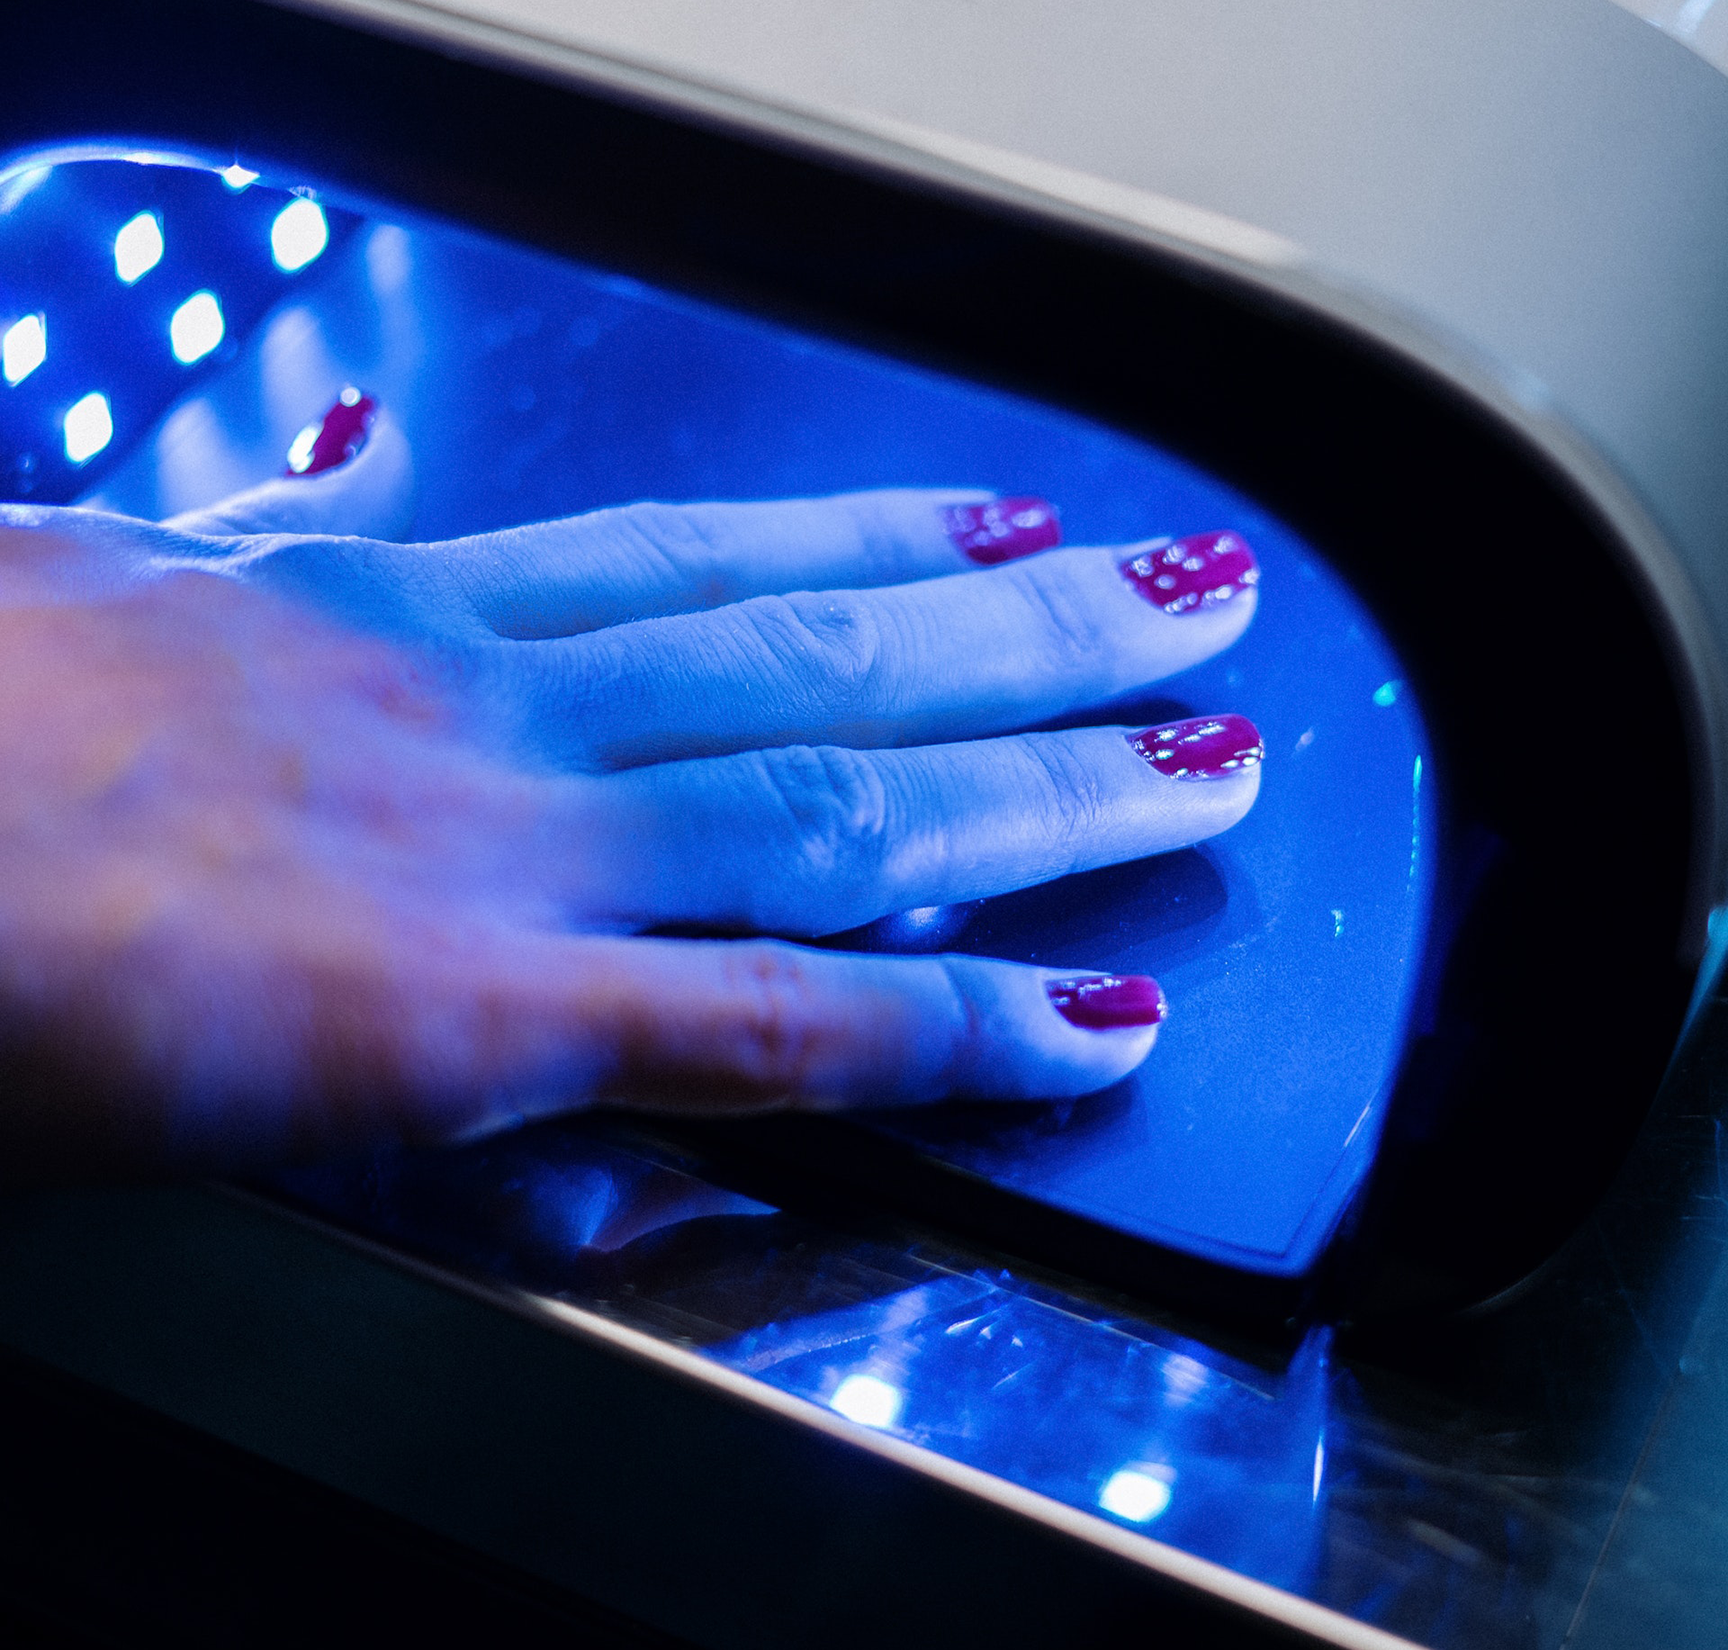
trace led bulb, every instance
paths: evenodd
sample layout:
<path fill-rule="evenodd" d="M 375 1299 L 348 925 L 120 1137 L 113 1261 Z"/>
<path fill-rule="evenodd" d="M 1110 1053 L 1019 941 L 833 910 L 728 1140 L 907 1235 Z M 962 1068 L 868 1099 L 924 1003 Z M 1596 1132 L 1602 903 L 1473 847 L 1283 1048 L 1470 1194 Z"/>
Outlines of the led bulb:
<path fill-rule="evenodd" d="M 125 224 L 117 234 L 114 245 L 116 272 L 124 284 L 133 284 L 161 261 L 164 251 L 164 239 L 160 221 L 153 212 L 141 212 Z"/>
<path fill-rule="evenodd" d="M 45 315 L 33 314 L 24 317 L 13 324 L 0 340 L 0 368 L 8 385 L 16 385 L 42 364 L 46 357 Z"/>
<path fill-rule="evenodd" d="M 114 436 L 112 418 L 108 398 L 99 392 L 91 392 L 74 404 L 66 413 L 63 423 L 65 449 L 68 460 L 75 464 L 83 464 L 106 447 Z"/>
<path fill-rule="evenodd" d="M 172 315 L 169 330 L 172 349 L 177 360 L 189 365 L 208 355 L 221 343 L 225 330 L 224 318 L 216 296 L 208 290 L 196 293 L 185 301 Z"/>
<path fill-rule="evenodd" d="M 329 237 L 328 224 L 322 209 L 312 200 L 300 196 L 290 203 L 276 216 L 271 229 L 271 244 L 275 263 L 285 272 L 293 273 L 314 261 L 325 249 Z"/>

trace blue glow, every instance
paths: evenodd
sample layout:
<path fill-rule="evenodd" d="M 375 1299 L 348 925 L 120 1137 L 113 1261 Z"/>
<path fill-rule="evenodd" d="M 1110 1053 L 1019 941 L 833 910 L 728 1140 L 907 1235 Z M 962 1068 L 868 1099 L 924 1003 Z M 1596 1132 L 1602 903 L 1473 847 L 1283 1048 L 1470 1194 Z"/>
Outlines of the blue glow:
<path fill-rule="evenodd" d="M 236 192 L 243 191 L 259 178 L 258 173 L 236 163 L 222 170 L 219 174 L 228 188 Z"/>
<path fill-rule="evenodd" d="M 1171 1504 L 1174 1470 L 1161 1466 L 1138 1464 L 1117 1470 L 1105 1483 L 1100 1493 L 1098 1503 L 1104 1511 L 1133 1523 L 1148 1523 L 1162 1515 Z"/>
<path fill-rule="evenodd" d="M 45 318 L 41 313 L 22 317 L 8 329 L 0 343 L 0 368 L 8 385 L 17 385 L 45 361 L 47 352 Z"/>
<path fill-rule="evenodd" d="M 83 397 L 70 408 L 63 421 L 64 444 L 67 457 L 73 464 L 82 464 L 104 449 L 113 438 L 113 425 L 110 407 L 106 396 L 98 392 L 91 392 Z"/>
<path fill-rule="evenodd" d="M 225 331 L 224 319 L 218 300 L 212 292 L 205 290 L 194 294 L 177 308 L 170 321 L 169 331 L 172 350 L 177 360 L 189 365 L 205 357 L 220 345 Z"/>
<path fill-rule="evenodd" d="M 141 212 L 125 224 L 117 234 L 114 245 L 116 272 L 121 281 L 129 285 L 134 283 L 161 261 L 165 245 L 161 223 L 153 212 Z"/>
<path fill-rule="evenodd" d="M 1393 679 L 1385 682 L 1375 690 L 1372 696 L 1374 704 L 1382 708 L 1389 708 L 1397 703 L 1403 686 L 1401 680 Z"/>
<path fill-rule="evenodd" d="M 305 267 L 321 255 L 329 240 L 328 224 L 322 209 L 312 200 L 302 197 L 294 200 L 278 214 L 272 225 L 271 242 L 273 256 L 279 268 L 290 273 Z"/>
<path fill-rule="evenodd" d="M 898 1420 L 904 1399 L 900 1389 L 879 1377 L 867 1374 L 854 1374 L 842 1380 L 830 1400 L 830 1408 L 858 1424 L 880 1429 L 890 1428 Z"/>

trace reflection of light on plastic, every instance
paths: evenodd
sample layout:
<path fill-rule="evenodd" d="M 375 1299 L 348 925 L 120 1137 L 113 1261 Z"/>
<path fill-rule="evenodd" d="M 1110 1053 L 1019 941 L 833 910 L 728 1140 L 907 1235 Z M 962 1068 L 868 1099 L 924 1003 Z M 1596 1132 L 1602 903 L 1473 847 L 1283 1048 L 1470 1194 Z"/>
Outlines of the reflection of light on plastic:
<path fill-rule="evenodd" d="M 903 1393 L 889 1382 L 868 1374 L 856 1374 L 847 1377 L 841 1382 L 830 1400 L 830 1407 L 853 1422 L 876 1428 L 890 1428 L 898 1418 L 903 1402 Z"/>
<path fill-rule="evenodd" d="M 1325 1455 L 1324 1437 L 1317 1440 L 1314 1460 L 1311 1499 L 1317 1501 L 1319 1496 L 1324 1473 Z"/>
<path fill-rule="evenodd" d="M 303 474 L 312 461 L 316 441 L 322 427 L 322 421 L 316 421 L 305 426 L 294 438 L 287 451 L 287 468 L 295 474 Z"/>
<path fill-rule="evenodd" d="M 0 342 L 0 367 L 8 384 L 16 385 L 42 364 L 46 357 L 45 316 L 38 314 L 24 316 L 9 328 Z"/>
<path fill-rule="evenodd" d="M 134 283 L 157 264 L 163 256 L 164 240 L 160 222 L 154 213 L 142 212 L 126 223 L 117 234 L 114 245 L 116 272 L 125 284 Z"/>
<path fill-rule="evenodd" d="M 244 190 L 257 180 L 259 174 L 236 163 L 221 170 L 219 174 L 228 188 L 237 192 Z"/>
<path fill-rule="evenodd" d="M 1175 1472 L 1165 1467 L 1139 1465 L 1118 1470 L 1105 1483 L 1099 1497 L 1099 1505 L 1104 1511 L 1133 1523 L 1147 1523 L 1159 1517 L 1170 1505 Z"/>
<path fill-rule="evenodd" d="M 210 353 L 221 343 L 225 329 L 224 319 L 216 296 L 208 290 L 195 293 L 175 311 L 170 321 L 170 340 L 175 357 L 184 364 L 192 364 Z"/>
<path fill-rule="evenodd" d="M 1376 689 L 1372 696 L 1374 704 L 1382 708 L 1389 708 L 1397 702 L 1403 685 L 1400 680 L 1394 679 L 1386 682 Z"/>
<path fill-rule="evenodd" d="M 1207 1383 L 1206 1367 L 1193 1358 L 1179 1353 L 1172 1353 L 1164 1359 L 1161 1369 L 1168 1400 L 1180 1404 L 1188 1403 Z"/>
<path fill-rule="evenodd" d="M 272 224 L 271 245 L 275 262 L 285 272 L 297 271 L 316 259 L 324 250 L 328 241 L 328 225 L 322 209 L 313 200 L 298 198 L 281 210 Z"/>
<path fill-rule="evenodd" d="M 53 168 L 49 166 L 36 166 L 0 179 L 0 216 L 10 212 L 18 203 L 48 180 L 52 173 Z"/>
<path fill-rule="evenodd" d="M 113 425 L 108 399 L 100 392 L 91 392 L 75 403 L 65 416 L 63 426 L 65 449 L 68 459 L 75 464 L 82 464 L 106 447 L 112 439 Z"/>

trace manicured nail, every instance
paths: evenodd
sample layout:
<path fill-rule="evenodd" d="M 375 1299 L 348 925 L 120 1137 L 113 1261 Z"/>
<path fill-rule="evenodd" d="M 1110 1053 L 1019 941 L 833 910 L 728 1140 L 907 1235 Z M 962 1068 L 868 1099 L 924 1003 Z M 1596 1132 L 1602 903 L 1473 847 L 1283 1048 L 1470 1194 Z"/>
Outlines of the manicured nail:
<path fill-rule="evenodd" d="M 1154 544 L 1124 565 L 1121 571 L 1139 593 L 1168 614 L 1178 615 L 1213 609 L 1259 582 L 1258 564 L 1247 542 L 1233 532 L 1222 530 Z"/>
<path fill-rule="evenodd" d="M 940 513 L 949 538 L 972 560 L 983 565 L 998 565 L 1059 544 L 1060 528 L 1056 509 L 1047 501 L 1033 496 L 998 499 L 987 503 L 944 507 Z"/>
<path fill-rule="evenodd" d="M 351 386 L 345 389 L 321 420 L 303 428 L 288 448 L 286 477 L 311 476 L 333 469 L 357 455 L 365 445 L 377 410 L 375 398 Z"/>
<path fill-rule="evenodd" d="M 1240 715 L 1228 714 L 1220 716 L 1189 719 L 1158 725 L 1128 736 L 1129 745 L 1159 772 L 1182 780 L 1213 780 L 1259 766 L 1265 754 L 1260 733 L 1252 722 Z"/>
<path fill-rule="evenodd" d="M 1094 1030 L 1151 1026 L 1161 1023 L 1167 1015 L 1167 1001 L 1157 981 L 1149 976 L 1094 975 L 1046 982 L 1046 992 L 1054 1008 L 1072 1024 Z"/>

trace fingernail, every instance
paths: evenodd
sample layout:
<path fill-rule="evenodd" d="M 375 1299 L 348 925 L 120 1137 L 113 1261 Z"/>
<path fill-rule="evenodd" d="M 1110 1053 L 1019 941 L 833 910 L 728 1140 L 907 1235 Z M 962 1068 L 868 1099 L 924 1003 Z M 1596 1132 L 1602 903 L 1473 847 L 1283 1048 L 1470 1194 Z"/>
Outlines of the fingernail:
<path fill-rule="evenodd" d="M 1149 976 L 1093 975 L 1046 982 L 1046 992 L 1054 1008 L 1072 1024 L 1087 1029 L 1131 1028 L 1157 1025 L 1167 1017 L 1167 1001 L 1157 981 Z"/>
<path fill-rule="evenodd" d="M 1155 544 L 1123 565 L 1122 571 L 1140 595 L 1173 616 L 1216 608 L 1259 582 L 1259 566 L 1247 542 L 1233 532 L 1222 530 Z"/>
<path fill-rule="evenodd" d="M 1174 778 L 1186 780 L 1213 780 L 1259 766 L 1265 754 L 1260 733 L 1252 722 L 1238 714 L 1227 715 L 1189 719 L 1158 725 L 1128 736 L 1130 746 L 1158 771 Z"/>
<path fill-rule="evenodd" d="M 997 565 L 1059 544 L 1060 528 L 1055 506 L 1037 496 L 996 499 L 987 503 L 945 507 L 940 511 L 945 529 L 953 542 L 973 561 L 983 565 Z"/>
<path fill-rule="evenodd" d="M 378 407 L 374 398 L 351 386 L 344 389 L 322 419 L 303 428 L 288 448 L 285 475 L 291 477 L 316 475 L 337 467 L 357 455 L 365 445 Z"/>

